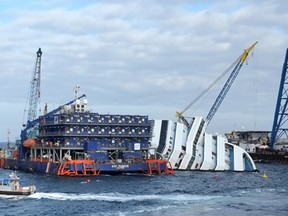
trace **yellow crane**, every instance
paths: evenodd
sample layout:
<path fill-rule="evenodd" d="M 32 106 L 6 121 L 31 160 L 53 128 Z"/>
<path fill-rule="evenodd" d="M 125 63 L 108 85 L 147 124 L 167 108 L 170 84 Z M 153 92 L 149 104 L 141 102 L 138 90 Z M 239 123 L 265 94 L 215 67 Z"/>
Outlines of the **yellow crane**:
<path fill-rule="evenodd" d="M 206 125 L 208 125 L 220 106 L 225 97 L 237 76 L 250 51 L 255 47 L 258 42 L 257 41 L 253 44 L 247 49 L 234 61 L 230 67 L 229 67 L 214 81 L 202 92 L 181 112 L 176 112 L 176 117 L 188 127 L 190 126 L 189 122 L 183 117 L 183 113 L 186 111 L 195 103 L 206 93 L 222 78 L 233 68 L 233 69 L 225 84 L 219 94 L 209 112 L 206 118 Z"/>

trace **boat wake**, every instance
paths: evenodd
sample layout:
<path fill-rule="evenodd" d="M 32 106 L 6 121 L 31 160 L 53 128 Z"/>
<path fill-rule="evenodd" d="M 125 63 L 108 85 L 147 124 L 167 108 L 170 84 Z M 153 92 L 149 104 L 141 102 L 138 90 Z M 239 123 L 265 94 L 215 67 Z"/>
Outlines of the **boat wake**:
<path fill-rule="evenodd" d="M 0 197 L 0 201 L 1 199 L 10 200 L 19 200 L 27 198 L 27 196 L 25 195 L 2 195 L 1 193 Z"/>
<path fill-rule="evenodd" d="M 91 200 L 109 202 L 118 202 L 141 201 L 166 201 L 183 203 L 183 202 L 208 200 L 217 199 L 224 196 L 211 196 L 199 195 L 179 194 L 157 195 L 137 195 L 118 193 L 102 193 L 98 194 L 90 193 L 81 194 L 73 193 L 45 193 L 39 192 L 29 196 L 29 198 L 38 199 L 64 200 L 77 201 L 84 201 Z"/>

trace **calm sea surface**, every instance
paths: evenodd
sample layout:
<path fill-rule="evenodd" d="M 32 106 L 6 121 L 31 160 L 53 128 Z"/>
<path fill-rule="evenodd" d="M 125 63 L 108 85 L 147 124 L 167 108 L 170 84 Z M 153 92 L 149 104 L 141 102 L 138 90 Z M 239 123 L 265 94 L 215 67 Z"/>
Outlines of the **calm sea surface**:
<path fill-rule="evenodd" d="M 288 215 L 288 165 L 270 165 L 256 164 L 260 172 L 246 173 L 222 172 L 198 172 L 193 171 L 177 172 L 172 176 L 163 175 L 157 176 L 133 175 L 111 176 L 103 176 L 88 178 L 48 176 L 18 172 L 18 175 L 21 179 L 22 185 L 33 184 L 37 186 L 37 193 L 27 197 L 5 196 L 0 196 L 0 215 L 38 215 L 81 215 L 85 216 L 92 215 L 155 215 L 153 216 L 176 215 L 186 216 L 195 215 L 250 215 Z M 6 177 L 10 174 L 9 170 L 0 170 L 0 177 Z M 268 178 L 263 179 L 262 176 L 265 170 Z"/>

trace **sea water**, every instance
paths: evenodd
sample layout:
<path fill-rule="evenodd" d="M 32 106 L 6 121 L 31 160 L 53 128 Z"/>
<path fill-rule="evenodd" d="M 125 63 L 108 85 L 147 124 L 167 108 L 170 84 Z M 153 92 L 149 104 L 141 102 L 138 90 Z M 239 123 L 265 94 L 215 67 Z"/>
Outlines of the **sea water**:
<path fill-rule="evenodd" d="M 174 175 L 121 175 L 115 176 L 103 175 L 95 177 L 66 177 L 50 176 L 20 172 L 17 173 L 21 180 L 22 185 L 34 184 L 37 188 L 37 193 L 27 197 L 8 196 L 0 195 L 0 215 L 38 215 L 80 215 L 85 216 L 92 215 L 144 215 L 152 215 L 156 216 L 175 215 L 187 216 L 194 215 L 231 215 L 235 216 L 240 215 L 288 215 L 288 165 L 283 165 L 256 164 L 259 172 L 211 172 L 189 171 L 176 171 Z M 0 178 L 9 176 L 10 170 L 0 170 Z M 265 171 L 267 178 L 262 178 Z"/>

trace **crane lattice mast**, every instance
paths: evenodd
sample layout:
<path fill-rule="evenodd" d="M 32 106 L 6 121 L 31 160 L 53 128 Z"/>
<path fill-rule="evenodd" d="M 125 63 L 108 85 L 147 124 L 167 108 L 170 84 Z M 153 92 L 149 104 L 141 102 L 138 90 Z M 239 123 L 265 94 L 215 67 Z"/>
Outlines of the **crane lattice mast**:
<path fill-rule="evenodd" d="M 287 48 L 285 58 L 282 70 L 282 73 L 279 88 L 278 96 L 275 111 L 273 125 L 271 134 L 271 138 L 269 147 L 272 151 L 274 149 L 274 145 L 280 138 L 283 139 L 288 139 L 288 106 L 287 108 L 288 100 L 288 74 L 287 76 L 288 68 L 288 50 Z"/>
<path fill-rule="evenodd" d="M 39 49 L 36 54 L 37 54 L 35 68 L 31 82 L 29 98 L 29 107 L 27 119 L 27 124 L 28 124 L 37 118 L 37 112 L 38 106 L 40 107 L 39 102 L 40 104 L 40 84 L 41 66 L 41 60 L 42 52 L 40 47 Z"/>

